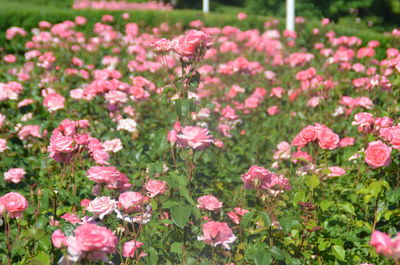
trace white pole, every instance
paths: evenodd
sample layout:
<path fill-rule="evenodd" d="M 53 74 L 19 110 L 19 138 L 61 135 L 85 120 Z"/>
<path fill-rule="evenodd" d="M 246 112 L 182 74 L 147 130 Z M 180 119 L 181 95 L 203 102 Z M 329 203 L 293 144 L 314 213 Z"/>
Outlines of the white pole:
<path fill-rule="evenodd" d="M 203 11 L 204 13 L 208 13 L 209 11 L 209 0 L 203 0 Z"/>
<path fill-rule="evenodd" d="M 286 0 L 286 29 L 289 30 L 294 31 L 295 27 L 294 18 L 295 20 L 295 0 Z"/>

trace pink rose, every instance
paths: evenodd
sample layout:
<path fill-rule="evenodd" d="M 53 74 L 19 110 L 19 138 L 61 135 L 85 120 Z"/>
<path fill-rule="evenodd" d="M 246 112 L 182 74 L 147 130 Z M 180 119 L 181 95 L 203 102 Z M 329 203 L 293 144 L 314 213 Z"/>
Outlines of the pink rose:
<path fill-rule="evenodd" d="M 4 206 L 6 210 L 9 214 L 11 218 L 19 218 L 22 216 L 22 212 L 28 207 L 28 203 L 24 196 L 16 192 L 10 192 L 1 197 L 0 198 L 0 203 Z"/>
<path fill-rule="evenodd" d="M 298 161 L 299 160 L 303 162 L 313 162 L 313 160 L 310 154 L 306 152 L 300 151 L 298 151 L 292 154 L 292 161 L 293 163 L 297 163 Z"/>
<path fill-rule="evenodd" d="M 339 136 L 332 131 L 331 129 L 327 128 L 322 128 L 318 133 L 318 142 L 319 146 L 323 149 L 331 150 L 335 149 L 338 145 L 340 140 Z"/>
<path fill-rule="evenodd" d="M 365 152 L 365 162 L 371 166 L 373 168 L 381 167 L 383 166 L 387 166 L 390 164 L 391 160 L 390 153 L 391 155 L 392 148 L 383 143 L 382 141 L 378 140 L 379 141 L 374 141 L 369 143 L 368 147 Z"/>
<path fill-rule="evenodd" d="M 237 14 L 237 19 L 240 20 L 245 20 L 247 18 L 247 14 L 243 12 L 241 12 Z"/>
<path fill-rule="evenodd" d="M 72 224 L 75 224 L 81 222 L 81 219 L 75 214 L 66 213 L 63 215 L 59 217 L 61 218 Z"/>
<path fill-rule="evenodd" d="M 362 113 L 357 113 L 354 117 L 354 122 L 353 120 L 352 125 L 354 125 L 365 126 L 370 125 L 374 123 L 374 119 L 372 114 L 364 112 L 360 112 Z"/>
<path fill-rule="evenodd" d="M 330 172 L 328 175 L 330 177 L 341 176 L 347 173 L 346 172 L 343 168 L 337 166 L 333 166 L 328 168 Z"/>
<path fill-rule="evenodd" d="M 145 185 L 145 187 L 146 191 L 150 193 L 150 196 L 151 198 L 164 193 L 167 191 L 167 184 L 165 181 L 157 180 L 149 180 Z"/>
<path fill-rule="evenodd" d="M 143 245 L 144 245 L 144 243 L 137 241 L 132 240 L 132 241 L 125 242 L 123 246 L 123 256 L 126 257 L 135 257 L 135 251 Z"/>
<path fill-rule="evenodd" d="M 47 111 L 53 112 L 60 109 L 64 108 L 64 106 L 65 98 L 59 94 L 57 93 L 48 93 L 43 102 L 43 105 L 49 110 Z"/>
<path fill-rule="evenodd" d="M 203 226 L 203 235 L 199 237 L 198 236 L 198 240 L 202 240 L 203 241 L 207 244 L 214 246 L 221 244 L 227 249 L 231 249 L 230 248 L 229 244 L 233 243 L 236 239 L 236 237 L 227 223 L 223 222 L 210 221 L 210 222 L 205 223 Z"/>
<path fill-rule="evenodd" d="M 52 242 L 55 248 L 61 248 L 67 246 L 67 238 L 60 229 L 57 229 L 57 230 L 53 232 L 52 237 Z"/>
<path fill-rule="evenodd" d="M 0 153 L 4 152 L 7 148 L 7 141 L 4 139 L 0 138 Z"/>
<path fill-rule="evenodd" d="M 179 134 L 176 135 L 177 139 L 176 144 L 177 142 L 178 146 L 183 148 L 188 146 L 194 149 L 203 150 L 210 145 L 214 141 L 212 136 L 210 135 L 209 134 L 209 130 L 204 128 L 193 126 L 187 126 L 182 128 Z"/>
<path fill-rule="evenodd" d="M 347 146 L 351 146 L 354 145 L 355 142 L 354 137 L 346 137 L 342 138 L 339 142 L 338 147 L 343 148 Z"/>
<path fill-rule="evenodd" d="M 157 52 L 167 52 L 171 50 L 172 46 L 172 42 L 164 38 L 162 38 L 157 40 L 153 43 L 154 50 Z"/>
<path fill-rule="evenodd" d="M 281 142 L 277 145 L 277 149 L 278 149 L 274 154 L 273 158 L 276 160 L 283 159 L 289 159 L 290 155 L 290 144 L 284 141 L 282 142 Z"/>
<path fill-rule="evenodd" d="M 210 47 L 211 45 L 210 36 L 205 33 L 201 31 L 195 30 L 189 30 L 183 35 L 174 38 L 172 42 L 172 47 L 177 54 L 183 57 L 189 57 L 189 58 L 193 56 L 202 48 Z"/>
<path fill-rule="evenodd" d="M 392 253 L 391 241 L 391 237 L 388 234 L 380 232 L 381 231 L 374 231 L 371 236 L 371 241 L 368 243 L 375 248 L 376 252 L 385 255 L 391 255 Z"/>
<path fill-rule="evenodd" d="M 105 215 L 107 215 L 114 211 L 117 205 L 117 203 L 115 200 L 111 200 L 110 197 L 109 197 L 103 196 L 105 197 L 99 197 L 90 202 L 86 210 L 92 213 L 97 217 L 101 219 L 103 219 Z"/>
<path fill-rule="evenodd" d="M 25 174 L 26 174 L 25 170 L 21 168 L 13 168 L 4 173 L 4 180 L 8 182 L 18 183 L 23 179 Z"/>
<path fill-rule="evenodd" d="M 215 196 L 211 195 L 206 195 L 198 198 L 197 203 L 198 203 L 197 206 L 198 208 L 207 210 L 211 211 L 215 211 L 220 209 L 223 205 L 223 203 L 218 200 Z"/>
<path fill-rule="evenodd" d="M 113 235 L 112 231 L 111 231 L 105 227 L 102 227 L 95 224 L 91 224 L 87 223 L 79 226 L 74 230 L 74 236 L 69 236 L 67 240 L 68 250 L 69 253 L 78 253 L 84 257 L 90 260 L 100 260 L 104 258 L 108 254 L 115 252 L 118 241 L 117 237 Z"/>
<path fill-rule="evenodd" d="M 119 195 L 119 200 L 118 198 L 119 206 L 123 211 L 128 212 L 138 212 L 142 209 L 144 204 L 148 202 L 148 198 L 143 196 L 141 193 L 137 192 L 128 191 Z"/>
<path fill-rule="evenodd" d="M 103 183 L 110 183 L 114 181 L 121 173 L 114 167 L 97 166 L 93 166 L 86 172 L 89 179 L 95 182 L 100 184 Z"/>
<path fill-rule="evenodd" d="M 271 116 L 278 114 L 280 111 L 279 106 L 275 106 L 277 105 L 273 106 L 272 106 L 267 109 L 267 110 L 268 115 L 272 115 Z"/>
<path fill-rule="evenodd" d="M 116 138 L 116 139 L 105 141 L 103 144 L 104 150 L 107 152 L 111 152 L 115 153 L 121 151 L 123 147 L 120 139 Z"/>

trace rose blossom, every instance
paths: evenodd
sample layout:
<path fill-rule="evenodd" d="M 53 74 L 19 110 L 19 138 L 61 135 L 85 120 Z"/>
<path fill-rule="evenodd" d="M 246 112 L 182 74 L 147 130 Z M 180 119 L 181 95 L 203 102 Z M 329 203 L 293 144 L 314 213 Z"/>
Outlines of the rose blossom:
<path fill-rule="evenodd" d="M 143 196 L 140 192 L 136 192 L 128 191 L 119 195 L 119 199 L 118 200 L 120 209 L 121 208 L 126 212 L 138 212 L 142 209 L 144 204 L 148 202 L 148 198 Z"/>
<path fill-rule="evenodd" d="M 389 165 L 391 160 L 390 153 L 391 155 L 392 148 L 383 143 L 382 141 L 378 140 L 379 141 L 374 141 L 369 143 L 368 147 L 365 152 L 365 162 L 371 166 L 373 168 L 375 168 Z"/>
<path fill-rule="evenodd" d="M 387 256 L 391 255 L 393 252 L 392 253 L 391 239 L 389 235 L 385 233 L 383 233 L 379 231 L 374 231 L 371 236 L 371 241 L 368 243 L 375 248 L 376 252 Z"/>
<path fill-rule="evenodd" d="M 8 182 L 18 183 L 23 179 L 25 174 L 26 174 L 25 170 L 21 168 L 13 168 L 4 173 L 4 180 Z"/>
<path fill-rule="evenodd" d="M 335 149 L 338 145 L 340 140 L 339 136 L 332 131 L 331 129 L 327 128 L 323 128 L 318 131 L 318 142 L 319 146 L 323 149 L 331 150 Z"/>
<path fill-rule="evenodd" d="M 218 210 L 223 207 L 223 203 L 218 200 L 215 196 L 211 195 L 206 195 L 198 198 L 197 203 L 198 203 L 197 206 L 198 208 L 207 210 L 212 211 Z"/>
<path fill-rule="evenodd" d="M 105 141 L 103 144 L 104 150 L 107 152 L 111 152 L 115 153 L 121 150 L 122 150 L 123 147 L 120 139 L 119 138 L 115 138 L 117 139 L 109 140 Z"/>
<path fill-rule="evenodd" d="M 69 255 L 76 258 L 78 256 L 77 260 L 82 258 L 94 261 L 95 260 L 105 260 L 107 254 L 113 253 L 115 252 L 118 241 L 117 237 L 113 235 L 112 231 L 111 231 L 105 227 L 102 227 L 95 224 L 87 224 L 89 223 L 78 226 L 74 231 L 74 236 L 69 236 L 67 240 L 68 250 Z"/>
<path fill-rule="evenodd" d="M 7 148 L 7 141 L 4 139 L 0 138 L 0 153 L 4 152 Z"/>
<path fill-rule="evenodd" d="M 99 197 L 90 202 L 86 210 L 92 213 L 97 217 L 101 219 L 103 219 L 105 215 L 107 215 L 114 211 L 117 205 L 117 203 L 115 200 L 111 200 L 110 197 L 105 196 L 103 197 Z"/>
<path fill-rule="evenodd" d="M 183 148 L 188 146 L 194 149 L 203 150 L 210 145 L 214 141 L 212 135 L 209 135 L 209 130 L 204 128 L 193 126 L 187 126 L 182 128 L 180 132 L 176 136 L 177 138 L 176 142 L 178 146 Z"/>
<path fill-rule="evenodd" d="M 57 230 L 53 232 L 52 237 L 52 242 L 54 246 L 54 247 L 59 248 L 63 248 L 61 247 L 67 246 L 67 238 L 64 234 L 60 229 L 57 229 Z"/>
<path fill-rule="evenodd" d="M 43 105 L 49 110 L 47 111 L 53 112 L 60 109 L 64 108 L 64 106 L 65 98 L 59 94 L 57 93 L 50 93 L 48 94 L 47 94 L 43 102 Z"/>
<path fill-rule="evenodd" d="M 28 207 L 28 203 L 24 196 L 16 192 L 10 192 L 0 197 L 0 204 L 2 204 L 5 208 L 9 214 L 11 218 L 20 218 L 22 215 L 22 211 L 23 211 Z"/>
<path fill-rule="evenodd" d="M 146 191 L 150 193 L 150 196 L 151 198 L 164 193 L 167 191 L 167 184 L 165 181 L 157 180 L 149 180 L 145 185 L 145 187 Z"/>
<path fill-rule="evenodd" d="M 123 256 L 126 257 L 135 257 L 135 251 L 143 245 L 144 245 L 144 243 L 137 241 L 132 240 L 132 241 L 125 242 L 123 246 Z"/>
<path fill-rule="evenodd" d="M 343 168 L 337 166 L 333 166 L 328 168 L 330 172 L 328 175 L 330 177 L 341 176 L 347 173 L 346 172 Z"/>
<path fill-rule="evenodd" d="M 210 36 L 205 33 L 201 31 L 195 30 L 190 30 L 185 33 L 185 35 L 178 36 L 173 39 L 171 44 L 174 51 L 180 56 L 189 58 L 195 55 L 198 50 L 202 47 L 210 47 L 211 45 Z"/>
<path fill-rule="evenodd" d="M 198 240 L 202 240 L 203 241 L 207 244 L 209 244 L 215 247 L 216 246 L 220 244 L 222 244 L 226 249 L 230 249 L 230 248 L 229 244 L 234 242 L 236 239 L 236 237 L 227 223 L 223 222 L 210 221 L 210 222 L 205 223 L 203 226 L 203 235 L 199 237 L 198 236 Z"/>

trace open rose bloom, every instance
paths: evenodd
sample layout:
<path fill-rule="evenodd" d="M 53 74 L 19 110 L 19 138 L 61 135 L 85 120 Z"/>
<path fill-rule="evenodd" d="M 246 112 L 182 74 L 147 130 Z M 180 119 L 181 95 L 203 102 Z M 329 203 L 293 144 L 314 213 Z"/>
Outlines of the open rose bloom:
<path fill-rule="evenodd" d="M 73 233 L 75 235 L 67 237 L 66 243 L 68 250 L 68 257 L 63 257 L 59 262 L 59 264 L 68 264 L 71 262 L 75 263 L 82 260 L 97 261 L 109 262 L 107 255 L 110 254 L 115 253 L 118 241 L 117 237 L 110 230 L 105 227 L 99 226 L 95 224 L 82 224 L 75 229 Z"/>
<path fill-rule="evenodd" d="M 202 240 L 203 241 L 207 244 L 209 244 L 213 246 L 222 245 L 222 246 L 227 249 L 231 249 L 230 248 L 229 244 L 233 243 L 236 239 L 236 237 L 227 223 L 223 222 L 210 221 L 210 222 L 205 223 L 203 226 L 203 235 L 198 237 L 198 240 Z"/>

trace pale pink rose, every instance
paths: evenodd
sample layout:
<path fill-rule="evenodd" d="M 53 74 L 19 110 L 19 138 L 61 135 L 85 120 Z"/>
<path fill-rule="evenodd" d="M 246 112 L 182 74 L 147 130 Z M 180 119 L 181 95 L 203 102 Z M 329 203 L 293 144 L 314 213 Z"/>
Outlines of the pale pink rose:
<path fill-rule="evenodd" d="M 374 231 L 371 236 L 371 241 L 368 243 L 375 248 L 376 252 L 384 255 L 389 256 L 393 254 L 391 238 L 388 234 L 380 232 L 381 231 Z"/>
<path fill-rule="evenodd" d="M 183 127 L 179 133 L 176 137 L 177 137 L 176 144 L 177 142 L 178 146 L 183 148 L 186 147 L 190 147 L 194 149 L 203 150 L 210 145 L 214 141 L 212 135 L 209 135 L 209 130 L 204 128 L 193 126 L 185 126 L 187 127 Z"/>
<path fill-rule="evenodd" d="M 244 216 L 245 214 L 249 212 L 249 210 L 237 207 L 233 209 L 235 210 L 227 213 L 228 217 L 236 224 L 239 224 L 240 222 L 240 216 Z"/>
<path fill-rule="evenodd" d="M 223 222 L 210 221 L 210 222 L 205 223 L 203 226 L 203 235 L 199 237 L 198 236 L 198 240 L 202 240 L 203 241 L 207 244 L 209 244 L 215 247 L 216 246 L 222 244 L 223 247 L 227 249 L 231 249 L 230 248 L 229 244 L 233 243 L 236 239 L 236 237 L 227 223 Z"/>
<path fill-rule="evenodd" d="M 110 183 L 114 181 L 121 173 L 122 172 L 118 171 L 115 167 L 95 166 L 93 166 L 86 172 L 89 179 L 95 182 L 100 184 L 103 183 Z"/>
<path fill-rule="evenodd" d="M 3 60 L 7 63 L 15 63 L 17 60 L 16 56 L 12 54 L 9 54 L 5 56 L 4 55 Z"/>
<path fill-rule="evenodd" d="M 392 126 L 393 124 L 393 120 L 389 117 L 376 117 L 374 121 L 374 129 L 387 128 Z"/>
<path fill-rule="evenodd" d="M 382 141 L 378 140 L 379 141 L 374 141 L 369 143 L 368 147 L 365 152 L 365 162 L 371 166 L 373 168 L 381 167 L 389 165 L 391 161 L 391 157 L 390 157 L 392 149 L 392 148 L 383 143 Z"/>
<path fill-rule="evenodd" d="M 171 50 L 172 49 L 172 45 L 171 41 L 168 40 L 164 38 L 163 38 L 156 40 L 153 44 L 154 50 L 157 52 L 167 52 Z"/>
<path fill-rule="evenodd" d="M 86 24 L 87 20 L 86 18 L 81 16 L 77 16 L 76 18 L 75 16 L 75 23 L 78 25 L 82 25 Z"/>
<path fill-rule="evenodd" d="M 123 256 L 126 257 L 135 257 L 135 253 L 137 249 L 144 245 L 144 243 L 137 241 L 132 240 L 132 241 L 125 242 L 123 246 Z"/>
<path fill-rule="evenodd" d="M 174 144 L 177 140 L 177 134 L 178 134 L 176 130 L 174 129 L 172 130 L 170 130 L 167 135 L 167 139 L 170 143 Z"/>
<path fill-rule="evenodd" d="M 115 253 L 118 240 L 116 236 L 110 230 L 105 227 L 102 227 L 95 224 L 86 223 L 79 226 L 74 230 L 74 236 L 69 236 L 67 240 L 68 250 L 69 253 L 78 253 L 84 258 L 90 260 L 100 260 L 104 258 L 108 254 Z"/>
<path fill-rule="evenodd" d="M 320 97 L 313 97 L 307 102 L 307 106 L 313 108 L 314 108 L 319 105 L 320 101 Z"/>
<path fill-rule="evenodd" d="M 7 182 L 19 183 L 24 177 L 24 176 L 26 173 L 24 169 L 20 168 L 13 168 L 4 173 L 4 180 Z"/>
<path fill-rule="evenodd" d="M 282 97 L 285 92 L 285 90 L 281 87 L 276 87 L 272 88 L 272 89 L 269 95 L 271 97 L 283 98 Z"/>
<path fill-rule="evenodd" d="M 120 139 L 119 138 L 115 138 L 117 139 L 109 140 L 105 141 L 103 144 L 104 150 L 107 152 L 111 152 L 115 153 L 121 151 L 123 147 Z"/>
<path fill-rule="evenodd" d="M 324 26 L 328 25 L 330 22 L 329 18 L 324 18 L 321 20 L 321 24 Z"/>
<path fill-rule="evenodd" d="M 41 138 L 40 130 L 40 126 L 38 125 L 26 125 L 25 127 L 24 125 L 18 133 L 18 137 L 20 140 L 24 140 L 30 136 L 38 138 Z"/>
<path fill-rule="evenodd" d="M 342 168 L 337 166 L 333 166 L 328 168 L 330 172 L 328 175 L 330 177 L 342 176 L 342 175 L 346 174 L 346 171 Z"/>
<path fill-rule="evenodd" d="M 277 149 L 278 149 L 274 154 L 273 158 L 276 160 L 283 159 L 289 159 L 290 157 L 290 147 L 291 147 L 289 143 L 284 141 L 282 142 L 281 142 L 277 145 Z"/>
<path fill-rule="evenodd" d="M 247 18 L 247 14 L 243 12 L 241 12 L 237 14 L 237 19 L 240 20 L 245 20 Z"/>
<path fill-rule="evenodd" d="M 319 146 L 323 149 L 331 150 L 335 149 L 338 145 L 340 140 L 339 136 L 330 129 L 328 128 L 322 128 L 318 133 L 318 142 Z"/>
<path fill-rule="evenodd" d="M 22 212 L 28 207 L 28 203 L 24 196 L 16 192 L 10 192 L 0 197 L 0 204 L 2 204 L 5 208 L 11 218 L 19 218 L 22 216 Z"/>
<path fill-rule="evenodd" d="M 197 206 L 198 208 L 211 211 L 215 211 L 221 209 L 223 205 L 223 203 L 218 200 L 215 196 L 211 195 L 206 195 L 198 198 L 197 203 L 198 203 Z"/>
<path fill-rule="evenodd" d="M 302 162 L 312 162 L 313 160 L 310 154 L 306 152 L 300 151 L 298 151 L 292 154 L 292 162 L 297 164 L 298 160 Z"/>
<path fill-rule="evenodd" d="M 65 98 L 59 94 L 57 93 L 49 93 L 45 98 L 43 102 L 43 105 L 49 110 L 47 111 L 53 112 L 60 109 L 64 108 L 64 106 Z"/>
<path fill-rule="evenodd" d="M 357 113 L 354 117 L 354 122 L 353 120 L 352 125 L 366 126 L 370 125 L 374 123 L 374 119 L 372 114 L 364 112 L 360 112 L 362 113 Z"/>
<path fill-rule="evenodd" d="M 118 121 L 117 131 L 118 130 L 125 130 L 129 132 L 135 132 L 137 127 L 137 124 L 135 120 L 128 118 L 126 119 L 122 119 Z"/>
<path fill-rule="evenodd" d="M 128 212 L 140 212 L 143 207 L 144 204 L 148 202 L 148 198 L 143 196 L 140 192 L 136 192 L 128 191 L 119 195 L 119 200 L 118 198 L 119 206 L 123 211 Z"/>
<path fill-rule="evenodd" d="M 223 141 L 219 140 L 220 139 L 215 139 L 214 142 L 214 144 L 216 147 L 221 149 L 224 148 L 224 144 Z"/>
<path fill-rule="evenodd" d="M 275 105 L 276 106 L 272 106 L 267 109 L 267 111 L 268 115 L 272 116 L 278 114 L 280 111 L 279 107 Z"/>
<path fill-rule="evenodd" d="M 0 138 L 0 153 L 4 152 L 7 148 L 7 141 L 4 139 Z"/>
<path fill-rule="evenodd" d="M 53 232 L 52 237 L 52 242 L 55 248 L 62 248 L 67 246 L 67 238 L 64 234 L 60 229 L 57 229 L 57 230 Z"/>
<path fill-rule="evenodd" d="M 345 137 L 341 139 L 338 145 L 338 147 L 343 148 L 347 146 L 351 146 L 354 145 L 355 141 L 354 137 Z"/>
<path fill-rule="evenodd" d="M 97 217 L 101 219 L 103 219 L 105 215 L 107 215 L 111 213 L 116 209 L 117 205 L 117 201 L 113 200 L 112 201 L 110 197 L 103 196 L 105 197 L 99 197 L 90 202 L 86 210 L 92 213 Z"/>
<path fill-rule="evenodd" d="M 28 105 L 34 103 L 34 100 L 32 99 L 25 99 L 21 101 L 20 101 L 17 106 L 19 107 L 17 108 L 20 108 Z"/>
<path fill-rule="evenodd" d="M 165 181 L 157 180 L 150 180 L 145 184 L 145 188 L 148 193 L 150 193 L 150 195 L 149 195 L 151 198 L 164 193 L 167 191 L 167 184 Z"/>

